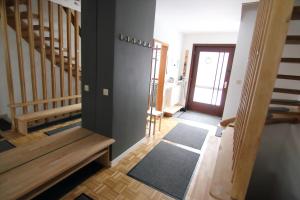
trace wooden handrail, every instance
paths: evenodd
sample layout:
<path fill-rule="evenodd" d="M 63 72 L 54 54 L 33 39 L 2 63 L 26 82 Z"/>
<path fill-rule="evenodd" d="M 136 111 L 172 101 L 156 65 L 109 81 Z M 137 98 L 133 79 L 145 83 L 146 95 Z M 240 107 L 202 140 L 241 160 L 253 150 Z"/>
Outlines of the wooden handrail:
<path fill-rule="evenodd" d="M 79 99 L 81 98 L 81 95 L 75 95 L 73 96 L 69 96 L 56 98 L 43 100 L 39 100 L 23 103 L 9 104 L 8 106 L 12 108 L 23 107 L 32 105 L 36 105 L 40 104 L 49 103 L 57 102 L 66 100 Z"/>

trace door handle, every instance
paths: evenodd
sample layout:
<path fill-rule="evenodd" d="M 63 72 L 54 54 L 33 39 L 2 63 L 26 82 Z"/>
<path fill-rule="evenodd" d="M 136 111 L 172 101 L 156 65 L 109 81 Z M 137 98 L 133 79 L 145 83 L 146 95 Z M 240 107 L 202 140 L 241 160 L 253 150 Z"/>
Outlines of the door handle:
<path fill-rule="evenodd" d="M 229 82 L 225 81 L 223 87 L 223 89 L 227 89 L 228 83 Z"/>

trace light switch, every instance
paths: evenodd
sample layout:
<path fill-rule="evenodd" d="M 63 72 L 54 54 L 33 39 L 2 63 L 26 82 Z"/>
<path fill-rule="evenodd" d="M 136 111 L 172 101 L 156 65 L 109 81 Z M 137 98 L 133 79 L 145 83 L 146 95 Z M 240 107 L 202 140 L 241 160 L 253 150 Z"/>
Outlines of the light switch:
<path fill-rule="evenodd" d="M 104 88 L 103 91 L 103 96 L 109 96 L 109 90 Z"/>
<path fill-rule="evenodd" d="M 84 90 L 85 92 L 89 92 L 89 85 L 84 85 Z"/>

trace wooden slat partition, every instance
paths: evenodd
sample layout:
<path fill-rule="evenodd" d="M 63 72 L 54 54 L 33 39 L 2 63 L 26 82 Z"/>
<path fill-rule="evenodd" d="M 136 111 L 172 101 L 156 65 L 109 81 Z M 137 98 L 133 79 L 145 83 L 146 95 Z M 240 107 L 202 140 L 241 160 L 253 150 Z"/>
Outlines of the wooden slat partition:
<path fill-rule="evenodd" d="M 75 16 L 74 23 L 74 29 L 75 47 L 75 94 L 78 95 L 80 94 L 80 86 L 79 67 L 79 55 L 80 57 L 79 50 L 79 15 L 78 11 L 75 11 L 75 13 L 74 18 Z M 76 103 L 79 103 L 77 100 Z"/>
<path fill-rule="evenodd" d="M 49 109 L 49 104 L 54 108 L 60 105 L 65 106 L 67 100 L 70 104 L 75 103 L 79 103 L 81 98 L 80 81 L 81 68 L 80 65 L 80 37 L 79 12 L 61 6 L 49 0 L 1 0 L 1 16 L 3 43 L 4 54 L 6 67 L 9 106 L 14 129 L 16 116 L 26 114 L 30 111 L 37 112 L 41 109 L 45 110 Z M 11 27 L 16 33 L 15 39 L 16 43 L 16 52 L 19 58 L 11 58 L 10 54 L 9 43 L 12 38 L 9 38 L 8 27 Z M 16 66 L 11 63 L 13 59 L 18 59 L 18 63 Z M 25 48 L 28 48 L 28 55 L 25 54 Z M 58 70 L 59 70 L 59 77 L 56 77 Z M 16 112 L 20 109 L 23 112 Z M 40 64 L 36 59 L 40 59 Z M 59 87 L 57 82 L 61 82 Z M 30 92 L 26 87 L 30 87 Z M 66 75 L 67 81 L 65 86 Z"/>
<path fill-rule="evenodd" d="M 19 6 L 19 2 L 18 0 L 14 0 L 15 12 L 14 11 L 15 17 L 16 36 L 17 51 L 18 53 L 19 77 L 20 79 L 20 85 L 22 102 L 27 102 L 26 87 L 24 71 L 24 60 L 22 42 L 22 36 L 20 19 Z M 26 106 L 24 107 L 23 108 L 23 113 L 25 113 L 25 115 L 28 111 L 28 107 Z"/>
<path fill-rule="evenodd" d="M 56 96 L 56 75 L 55 71 L 56 66 L 55 65 L 55 54 L 54 50 L 55 46 L 54 45 L 54 30 L 53 7 L 53 3 L 49 1 L 48 2 L 48 13 L 49 19 L 50 37 L 50 45 L 51 63 L 51 78 L 52 94 L 52 98 L 55 98 Z M 53 106 L 55 109 L 56 105 L 56 102 L 53 102 Z"/>
<path fill-rule="evenodd" d="M 68 7 L 67 10 L 67 47 L 68 53 L 67 51 L 67 56 L 68 62 L 67 60 L 68 66 L 68 95 L 71 96 L 72 96 L 72 60 L 71 37 L 71 11 Z M 69 100 L 69 104 L 72 104 L 72 100 Z"/>
<path fill-rule="evenodd" d="M 31 0 L 27 0 L 27 12 L 28 28 L 29 46 L 29 53 L 31 72 L 32 91 L 33 99 L 34 101 L 38 99 L 37 87 L 36 70 L 35 65 L 36 67 L 35 60 L 35 54 L 34 50 L 35 46 L 34 41 L 33 24 L 32 19 L 32 2 Z M 34 111 L 36 112 L 39 110 L 38 105 L 34 105 Z"/>
<path fill-rule="evenodd" d="M 63 10 L 62 6 L 58 5 L 58 22 L 59 40 L 59 45 L 60 63 L 60 91 L 61 97 L 64 97 L 65 95 L 64 89 L 65 90 L 64 84 L 65 86 L 64 79 L 65 68 L 64 63 L 64 52 L 63 47 L 64 49 L 63 43 L 64 39 L 63 38 Z M 64 106 L 65 104 L 65 102 L 63 101 L 61 101 L 61 106 Z"/>
<path fill-rule="evenodd" d="M 9 100 L 10 104 L 14 104 L 15 100 L 14 95 L 14 88 L 12 74 L 12 69 L 10 57 L 8 38 L 7 26 L 7 22 L 6 7 L 5 0 L 0 0 L 0 13 L 1 21 L 2 29 L 1 27 L 2 32 L 4 53 L 4 56 L 6 68 L 7 84 L 8 88 L 8 92 Z M 12 121 L 12 127 L 14 130 L 15 126 L 15 122 L 16 110 L 15 108 L 10 108 Z"/>
<path fill-rule="evenodd" d="M 48 98 L 47 89 L 47 78 L 46 61 L 46 57 L 44 35 L 44 30 L 45 32 L 44 25 L 44 18 L 43 5 L 43 1 L 45 0 L 38 0 L 38 5 L 39 21 L 39 25 L 40 43 L 40 49 L 41 65 L 41 69 L 42 89 L 43 99 L 47 99 Z M 45 103 L 44 105 L 44 109 L 47 110 L 48 108 L 48 103 Z"/>
<path fill-rule="evenodd" d="M 276 78 L 288 28 L 288 23 L 291 16 L 293 5 L 293 0 L 282 1 L 280 0 L 261 0 L 258 9 L 257 20 L 250 53 L 247 73 L 243 89 L 242 97 L 237 116 L 234 134 L 233 160 L 232 195 L 232 199 L 240 200 L 245 199 L 248 186 L 260 141 L 262 130 L 264 126 L 267 112 Z"/>

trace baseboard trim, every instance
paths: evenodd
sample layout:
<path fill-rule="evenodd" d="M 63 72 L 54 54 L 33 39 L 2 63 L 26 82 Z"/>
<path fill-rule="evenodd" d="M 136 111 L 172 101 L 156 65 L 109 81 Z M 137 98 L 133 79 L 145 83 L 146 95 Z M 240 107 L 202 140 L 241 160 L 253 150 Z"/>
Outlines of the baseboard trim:
<path fill-rule="evenodd" d="M 118 157 L 111 161 L 111 163 L 112 167 L 116 166 L 120 160 L 127 156 L 129 153 L 137 149 L 138 146 L 146 141 L 146 137 L 143 138 L 139 141 L 133 145 L 124 152 L 118 156 Z"/>

